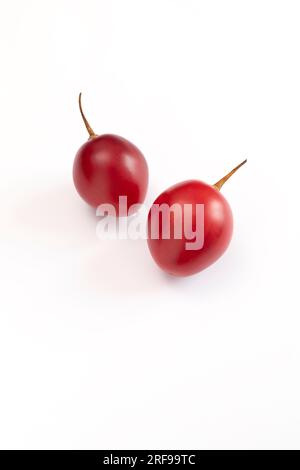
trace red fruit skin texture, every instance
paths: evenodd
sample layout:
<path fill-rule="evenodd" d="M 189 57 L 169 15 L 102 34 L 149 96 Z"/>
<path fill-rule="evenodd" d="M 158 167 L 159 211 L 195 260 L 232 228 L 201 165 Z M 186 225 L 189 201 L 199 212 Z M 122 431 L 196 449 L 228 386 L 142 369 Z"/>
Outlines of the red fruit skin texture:
<path fill-rule="evenodd" d="M 221 193 L 212 186 L 197 180 L 189 180 L 177 184 L 164 191 L 154 202 L 154 204 L 167 204 L 171 206 L 175 203 L 180 204 L 182 208 L 184 204 L 192 204 L 192 220 L 194 230 L 196 226 L 196 204 L 204 204 L 204 243 L 202 249 L 192 250 L 186 250 L 185 243 L 192 241 L 185 238 L 179 239 L 174 239 L 174 231 L 171 230 L 171 238 L 167 239 L 162 239 L 162 218 L 156 219 L 151 218 L 151 208 L 148 217 L 148 244 L 151 255 L 159 267 L 167 273 L 177 276 L 187 276 L 195 274 L 206 268 L 216 261 L 226 250 L 231 240 L 233 229 L 233 219 L 231 209 L 228 203 Z M 151 239 L 151 223 L 158 224 L 159 239 Z"/>
<path fill-rule="evenodd" d="M 94 137 L 81 146 L 76 155 L 73 167 L 73 178 L 76 189 L 82 198 L 91 206 L 96 207 L 102 204 L 111 204 L 115 207 L 116 215 L 119 215 L 119 196 L 127 196 L 128 210 L 132 204 L 142 204 L 146 195 L 148 184 L 148 168 L 147 163 L 143 155 L 137 147 L 127 140 L 119 136 L 110 134 L 105 134 L 100 136 Z"/>

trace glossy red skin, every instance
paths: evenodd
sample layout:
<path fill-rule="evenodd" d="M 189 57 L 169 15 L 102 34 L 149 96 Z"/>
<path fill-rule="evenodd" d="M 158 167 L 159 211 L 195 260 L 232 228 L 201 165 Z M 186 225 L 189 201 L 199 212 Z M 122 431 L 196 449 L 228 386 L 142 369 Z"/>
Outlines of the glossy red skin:
<path fill-rule="evenodd" d="M 179 203 L 183 208 L 183 204 L 192 204 L 193 210 L 193 227 L 196 227 L 195 220 L 195 204 L 204 204 L 204 244 L 202 248 L 197 250 L 186 250 L 185 243 L 192 240 L 180 239 L 174 239 L 174 234 L 170 233 L 172 238 L 168 239 L 161 239 L 162 232 L 161 219 L 159 221 L 159 239 L 150 239 L 151 231 L 150 210 L 148 217 L 148 244 L 152 257 L 160 268 L 170 274 L 177 276 L 188 276 L 199 272 L 206 268 L 217 260 L 226 250 L 231 240 L 233 228 L 233 219 L 231 209 L 228 203 L 219 190 L 203 182 L 195 180 L 189 180 L 177 184 L 164 191 L 153 203 L 158 204 L 166 203 L 170 206 L 175 203 Z"/>
<path fill-rule="evenodd" d="M 75 158 L 73 169 L 73 176 L 75 187 L 82 198 L 89 204 L 94 207 L 108 203 L 114 206 L 118 215 L 119 196 L 127 196 L 128 209 L 132 204 L 139 204 L 143 202 L 146 195 L 148 184 L 148 168 L 147 163 L 143 155 L 137 147 L 127 140 L 119 136 L 108 134 L 94 137 L 87 141 L 78 151 Z"/>

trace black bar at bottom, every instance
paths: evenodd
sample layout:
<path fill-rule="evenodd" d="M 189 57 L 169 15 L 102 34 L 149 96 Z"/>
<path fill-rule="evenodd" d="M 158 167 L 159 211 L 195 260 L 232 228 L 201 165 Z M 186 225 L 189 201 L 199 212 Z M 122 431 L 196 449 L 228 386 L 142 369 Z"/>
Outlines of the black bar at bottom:
<path fill-rule="evenodd" d="M 149 468 L 154 467 L 169 467 L 175 465 L 184 465 L 190 468 L 195 468 L 196 466 L 209 467 L 213 464 L 230 465 L 261 464 L 265 461 L 269 465 L 274 461 L 273 463 L 285 465 L 290 461 L 294 463 L 295 459 L 299 458 L 299 451 L 246 450 L 233 451 L 235 450 L 226 451 L 218 450 L 204 451 L 188 450 L 184 451 L 156 450 L 123 450 L 92 450 L 88 451 L 84 450 L 40 450 L 36 451 L 32 450 L 4 450 L 0 452 L 0 467 L 5 468 L 2 464 L 7 463 L 11 465 L 26 466 L 41 468 L 49 465 L 54 467 L 61 466 L 68 468 L 73 467 L 79 467 L 91 469 L 102 467 L 107 468 L 120 465 L 124 468 L 134 468 L 145 466 Z"/>

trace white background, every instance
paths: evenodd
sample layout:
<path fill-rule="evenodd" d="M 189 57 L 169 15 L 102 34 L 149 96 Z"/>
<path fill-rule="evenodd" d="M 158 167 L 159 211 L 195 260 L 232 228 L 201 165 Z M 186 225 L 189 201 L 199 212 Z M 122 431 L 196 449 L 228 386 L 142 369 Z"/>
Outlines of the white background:
<path fill-rule="evenodd" d="M 300 5 L 298 1 L 88 0 L 1 1 L 0 20 L 0 121 L 1 136 L 0 261 L 1 288 L 0 309 L 0 447 L 5 448 L 80 448 L 117 449 L 160 448 L 179 449 L 300 448 L 300 366 L 299 239 L 300 107 Z M 167 276 L 156 267 L 144 241 L 102 241 L 96 238 L 97 217 L 76 194 L 72 180 L 72 164 L 77 148 L 88 138 L 76 105 L 79 91 L 83 92 L 83 106 L 95 131 L 119 133 L 139 146 L 147 158 L 150 170 L 148 205 L 163 189 L 183 179 L 196 178 L 213 183 L 247 156 L 249 161 L 221 190 L 232 206 L 235 219 L 235 233 L 227 253 L 209 269 L 191 278 L 178 279 Z"/>

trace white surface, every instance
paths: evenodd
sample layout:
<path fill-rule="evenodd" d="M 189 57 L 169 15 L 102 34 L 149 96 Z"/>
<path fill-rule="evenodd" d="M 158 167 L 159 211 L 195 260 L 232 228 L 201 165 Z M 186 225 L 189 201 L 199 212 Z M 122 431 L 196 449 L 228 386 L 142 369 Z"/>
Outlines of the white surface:
<path fill-rule="evenodd" d="M 1 1 L 0 22 L 1 55 L 0 122 L 1 135 L 0 264 L 1 285 L 0 312 L 0 447 L 5 448 L 167 448 L 172 449 L 259 448 L 300 448 L 299 239 L 300 104 L 299 29 L 300 5 L 298 1 L 166 1 L 111 1 Z M 235 234 L 229 250 L 219 262 L 197 276 L 184 279 L 169 278 L 152 263 L 145 241 L 99 241 L 96 236 L 96 216 L 76 195 L 71 176 L 74 154 L 87 137 L 77 106 L 78 91 L 83 91 L 83 104 L 89 120 L 98 133 L 111 132 L 126 136 L 142 149 L 150 166 L 149 204 L 161 190 L 182 179 L 197 178 L 213 183 L 247 156 L 249 162 L 222 188 L 235 215 Z"/>

